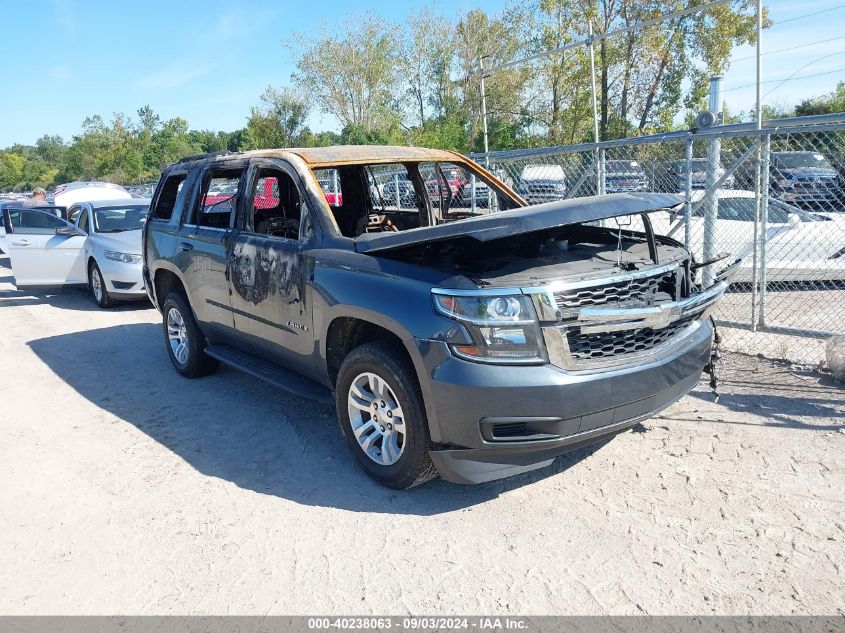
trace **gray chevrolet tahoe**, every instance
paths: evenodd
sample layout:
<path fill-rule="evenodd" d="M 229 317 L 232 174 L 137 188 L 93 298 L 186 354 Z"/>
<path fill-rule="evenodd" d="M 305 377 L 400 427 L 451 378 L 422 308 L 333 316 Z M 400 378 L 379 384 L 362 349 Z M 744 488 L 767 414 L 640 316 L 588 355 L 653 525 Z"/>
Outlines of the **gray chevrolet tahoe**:
<path fill-rule="evenodd" d="M 711 355 L 713 329 L 707 314 L 729 285 L 723 274 L 706 290 L 697 284 L 697 265 L 679 242 L 653 234 L 648 217 L 651 211 L 676 207 L 682 200 L 673 194 L 624 193 L 530 206 L 491 173 L 456 153 L 418 148 L 345 146 L 189 157 L 167 168 L 159 181 L 144 231 L 144 277 L 149 297 L 162 313 L 165 347 L 176 370 L 188 379 L 208 375 L 221 361 L 305 397 L 333 402 L 348 446 L 367 473 L 389 487 L 410 488 L 438 475 L 455 482 L 476 483 L 542 467 L 564 452 L 626 430 L 684 395 L 696 384 Z M 331 181 L 330 196 L 320 187 Z"/>

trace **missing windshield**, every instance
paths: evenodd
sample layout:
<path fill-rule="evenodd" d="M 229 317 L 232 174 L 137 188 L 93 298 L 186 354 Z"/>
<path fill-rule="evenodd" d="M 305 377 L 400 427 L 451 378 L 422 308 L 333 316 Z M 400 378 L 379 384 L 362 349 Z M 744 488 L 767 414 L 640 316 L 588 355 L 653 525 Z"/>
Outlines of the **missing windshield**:
<path fill-rule="evenodd" d="M 518 207 L 518 203 L 495 185 L 460 163 L 411 162 L 404 163 L 349 165 L 318 169 L 314 173 L 341 233 L 347 237 L 357 237 L 366 233 L 398 232 L 437 225 Z"/>

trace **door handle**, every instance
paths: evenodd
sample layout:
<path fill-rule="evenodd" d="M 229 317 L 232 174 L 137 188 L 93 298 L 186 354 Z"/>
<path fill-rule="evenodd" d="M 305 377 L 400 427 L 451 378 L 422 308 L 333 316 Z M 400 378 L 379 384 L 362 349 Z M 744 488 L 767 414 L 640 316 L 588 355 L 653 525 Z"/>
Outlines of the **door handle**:
<path fill-rule="evenodd" d="M 30 241 L 25 239 L 20 239 L 22 240 L 17 240 L 12 242 L 12 245 L 21 246 L 26 246 L 30 245 Z"/>
<path fill-rule="evenodd" d="M 180 243 L 180 249 L 184 252 L 189 252 L 193 250 L 193 245 L 189 243 L 185 242 L 181 242 L 183 243 Z"/>

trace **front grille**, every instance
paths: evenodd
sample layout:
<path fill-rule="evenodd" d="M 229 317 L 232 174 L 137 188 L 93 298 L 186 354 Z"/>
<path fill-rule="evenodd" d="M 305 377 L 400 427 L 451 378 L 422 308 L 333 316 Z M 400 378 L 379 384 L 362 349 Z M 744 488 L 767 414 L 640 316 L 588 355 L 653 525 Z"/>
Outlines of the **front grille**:
<path fill-rule="evenodd" d="M 639 354 L 645 354 L 682 335 L 704 310 L 682 316 L 664 326 L 635 320 L 630 322 L 629 329 L 620 329 L 620 318 L 629 307 L 635 315 L 637 308 L 645 308 L 685 299 L 682 282 L 685 269 L 683 265 L 657 268 L 650 276 L 638 277 L 639 271 L 631 278 L 607 278 L 596 280 L 592 286 L 563 288 L 554 293 L 559 321 L 543 330 L 550 358 L 554 364 L 567 369 L 586 369 L 634 362 Z M 611 308 L 605 329 L 596 318 L 596 312 L 584 320 L 579 320 L 581 310 L 586 308 Z"/>
<path fill-rule="evenodd" d="M 652 304 L 656 301 L 658 292 L 668 292 L 671 299 L 676 299 L 676 270 L 671 272 L 655 276 L 599 285 L 591 287 L 566 290 L 554 294 L 558 308 L 563 312 L 571 311 L 581 307 L 599 306 L 612 303 L 619 304 L 623 303 L 640 306 Z"/>
<path fill-rule="evenodd" d="M 630 354 L 647 351 L 664 343 L 683 330 L 695 319 L 687 318 L 660 329 L 646 328 L 616 332 L 610 332 L 590 334 L 582 334 L 574 330 L 566 333 L 566 337 L 570 354 L 574 362 L 581 363 L 592 361 L 602 361 Z"/>

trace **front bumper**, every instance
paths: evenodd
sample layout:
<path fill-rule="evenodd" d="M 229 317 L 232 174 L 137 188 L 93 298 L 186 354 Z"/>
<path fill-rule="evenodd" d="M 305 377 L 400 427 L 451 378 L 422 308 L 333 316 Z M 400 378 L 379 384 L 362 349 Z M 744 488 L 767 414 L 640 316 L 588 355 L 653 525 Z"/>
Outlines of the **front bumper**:
<path fill-rule="evenodd" d="M 142 262 L 135 264 L 128 264 L 107 259 L 103 257 L 96 259 L 110 295 L 125 300 L 141 300 L 147 298 L 142 271 Z"/>
<path fill-rule="evenodd" d="M 567 371 L 551 365 L 517 367 L 474 363 L 454 358 L 443 343 L 431 343 L 424 357 L 430 379 L 426 384 L 429 418 L 433 436 L 442 448 L 431 452 L 431 458 L 443 478 L 458 483 L 477 483 L 521 473 L 548 465 L 561 454 L 628 429 L 640 420 L 649 417 L 683 396 L 697 384 L 702 370 L 710 359 L 713 331 L 708 321 L 699 321 L 693 332 L 675 347 L 641 365 L 597 371 Z M 509 430 L 525 428 L 522 437 L 496 436 L 496 427 Z"/>

